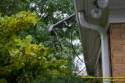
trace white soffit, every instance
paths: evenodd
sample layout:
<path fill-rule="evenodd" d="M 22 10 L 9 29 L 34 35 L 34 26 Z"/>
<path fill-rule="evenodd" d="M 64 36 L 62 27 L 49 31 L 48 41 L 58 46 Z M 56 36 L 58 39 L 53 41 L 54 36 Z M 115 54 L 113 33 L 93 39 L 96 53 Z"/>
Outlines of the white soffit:
<path fill-rule="evenodd" d="M 111 2 L 109 3 L 109 10 L 110 10 L 109 21 L 110 23 L 121 23 L 121 22 L 124 22 L 125 23 L 125 0 L 109 0 Z M 86 2 L 84 0 L 74 0 L 77 5 L 75 5 L 77 9 L 77 12 L 84 10 L 84 3 Z M 93 1 L 93 0 L 90 0 L 90 1 Z M 89 1 L 89 0 L 88 0 Z"/>
<path fill-rule="evenodd" d="M 125 24 L 125 0 L 110 0 L 110 4 L 109 5 L 110 11 L 109 22 L 112 23 L 119 23 L 124 22 Z"/>

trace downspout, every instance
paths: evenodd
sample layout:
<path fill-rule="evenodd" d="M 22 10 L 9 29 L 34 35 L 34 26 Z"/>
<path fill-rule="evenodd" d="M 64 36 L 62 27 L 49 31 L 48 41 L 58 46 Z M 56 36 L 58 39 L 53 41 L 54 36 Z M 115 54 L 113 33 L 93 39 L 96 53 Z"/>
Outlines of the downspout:
<path fill-rule="evenodd" d="M 86 21 L 84 17 L 84 13 L 82 12 L 78 12 L 78 20 L 82 28 L 86 28 L 96 31 L 100 34 L 101 40 L 101 46 L 102 60 L 102 71 L 103 79 L 103 83 L 110 83 L 110 79 L 109 79 L 111 75 L 110 72 L 110 64 L 109 66 L 110 63 L 109 54 L 108 39 L 107 32 L 104 27 L 102 27 L 98 25 L 90 24 Z"/>

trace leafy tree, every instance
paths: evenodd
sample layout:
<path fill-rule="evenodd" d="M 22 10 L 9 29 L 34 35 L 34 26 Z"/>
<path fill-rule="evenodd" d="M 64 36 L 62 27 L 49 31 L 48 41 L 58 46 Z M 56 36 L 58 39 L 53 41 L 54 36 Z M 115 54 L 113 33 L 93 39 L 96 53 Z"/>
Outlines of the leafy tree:
<path fill-rule="evenodd" d="M 33 79 L 40 77 L 41 81 L 42 80 L 46 79 L 46 77 L 53 77 L 64 76 L 68 73 L 66 65 L 68 64 L 67 60 L 63 59 L 57 60 L 53 58 L 48 57 L 47 55 L 48 49 L 43 46 L 43 44 L 36 44 L 32 42 L 32 36 L 30 35 L 25 35 L 23 38 L 21 34 L 30 28 L 30 26 L 32 26 L 36 24 L 38 20 L 37 16 L 33 13 L 29 11 L 25 12 L 26 11 L 21 11 L 23 12 L 20 12 L 15 15 L 1 17 L 0 24 L 1 31 L 0 39 L 1 37 L 0 44 L 0 49 L 1 47 L 0 54 L 1 59 L 0 62 L 0 67 L 1 65 L 0 72 L 0 77 L 6 79 L 8 83 L 10 82 L 13 83 L 17 82 L 18 83 L 32 83 L 33 81 Z"/>
<path fill-rule="evenodd" d="M 0 19 L 0 49 L 1 47 L 0 54 L 0 78 L 1 78 L 0 82 L 6 83 L 46 83 L 44 82 L 53 83 L 57 82 L 60 83 L 69 83 L 74 82 L 83 83 L 81 82 L 83 81 L 76 77 L 75 76 L 72 72 L 73 68 L 73 57 L 74 52 L 72 48 L 71 42 L 69 42 L 71 38 L 74 39 L 78 38 L 78 29 L 77 29 L 74 21 L 65 26 L 57 26 L 61 29 L 57 28 L 56 31 L 57 35 L 52 36 L 51 33 L 48 33 L 48 27 L 52 24 L 68 16 L 73 13 L 73 5 L 70 0 L 1 0 L 0 7 L 1 16 Z M 64 30 L 68 25 L 68 30 Z M 67 38 L 67 41 L 63 41 L 66 40 Z"/>

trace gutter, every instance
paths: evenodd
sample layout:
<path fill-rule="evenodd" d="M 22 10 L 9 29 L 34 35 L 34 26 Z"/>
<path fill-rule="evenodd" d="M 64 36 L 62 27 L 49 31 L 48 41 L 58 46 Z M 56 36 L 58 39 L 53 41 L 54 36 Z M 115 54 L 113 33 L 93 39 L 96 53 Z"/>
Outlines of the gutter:
<path fill-rule="evenodd" d="M 109 56 L 109 49 L 107 32 L 105 28 L 98 25 L 90 24 L 86 21 L 84 15 L 85 17 L 84 12 L 78 12 L 77 16 L 78 18 L 78 20 L 82 28 L 85 28 L 90 29 L 96 31 L 100 34 L 101 40 L 101 46 L 102 60 L 102 71 L 103 79 L 103 83 L 111 83 L 110 80 L 111 79 L 104 79 L 106 78 L 110 78 L 111 75 L 110 70 L 110 64 L 109 66 L 110 62 L 109 59 L 110 61 Z"/>

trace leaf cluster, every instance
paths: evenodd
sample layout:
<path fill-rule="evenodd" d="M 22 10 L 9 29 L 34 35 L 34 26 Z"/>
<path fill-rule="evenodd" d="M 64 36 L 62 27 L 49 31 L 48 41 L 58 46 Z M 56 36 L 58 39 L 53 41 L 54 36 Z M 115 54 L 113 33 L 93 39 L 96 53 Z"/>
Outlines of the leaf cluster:
<path fill-rule="evenodd" d="M 8 16 L 0 17 L 0 34 L 1 32 L 0 39 L 1 37 L 0 44 L 0 49 L 1 47 L 0 54 L 0 77 L 6 79 L 8 83 L 11 81 L 11 83 L 32 83 L 34 79 L 37 79 L 39 75 L 40 76 L 42 77 L 41 79 L 48 78 L 46 77 L 52 78 L 56 78 L 59 76 L 66 76 L 69 72 L 67 67 L 68 61 L 64 59 L 59 60 L 52 58 L 48 57 L 48 48 L 44 47 L 45 46 L 41 43 L 37 44 L 32 42 L 33 39 L 31 35 L 27 35 L 23 37 L 19 36 L 21 32 L 25 32 L 32 26 L 36 24 L 38 20 L 37 16 L 33 13 L 29 11 L 23 11 L 11 16 Z"/>

